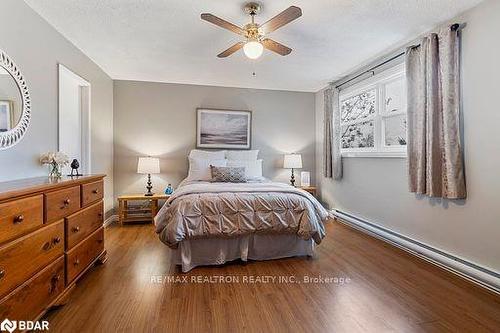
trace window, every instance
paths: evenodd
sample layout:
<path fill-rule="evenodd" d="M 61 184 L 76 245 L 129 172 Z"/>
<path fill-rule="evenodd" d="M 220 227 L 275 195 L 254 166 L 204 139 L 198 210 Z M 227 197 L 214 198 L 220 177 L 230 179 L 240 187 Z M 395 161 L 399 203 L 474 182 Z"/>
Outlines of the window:
<path fill-rule="evenodd" d="M 369 157 L 373 156 L 388 157 L 406 157 L 406 130 L 407 126 L 406 115 L 406 94 L 404 65 L 402 64 L 381 73 L 369 79 L 363 81 L 342 91 L 340 95 L 341 131 L 341 152 L 344 157 Z"/>

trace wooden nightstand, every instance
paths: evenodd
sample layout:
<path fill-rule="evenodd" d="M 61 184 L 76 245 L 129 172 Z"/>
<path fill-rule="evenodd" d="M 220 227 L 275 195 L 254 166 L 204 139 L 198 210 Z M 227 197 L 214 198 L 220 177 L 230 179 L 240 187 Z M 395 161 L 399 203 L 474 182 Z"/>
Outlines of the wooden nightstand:
<path fill-rule="evenodd" d="M 317 190 L 318 189 L 314 186 L 300 186 L 298 187 L 308 192 L 314 196 L 316 196 Z"/>
<path fill-rule="evenodd" d="M 123 195 L 118 197 L 119 207 L 119 221 L 122 226 L 124 223 L 133 222 L 153 222 L 159 208 L 158 201 L 161 200 L 167 200 L 169 197 L 169 195 L 161 194 L 155 194 L 152 196 L 146 196 L 142 194 L 137 195 Z M 144 201 L 140 204 L 129 205 L 129 201 Z"/>

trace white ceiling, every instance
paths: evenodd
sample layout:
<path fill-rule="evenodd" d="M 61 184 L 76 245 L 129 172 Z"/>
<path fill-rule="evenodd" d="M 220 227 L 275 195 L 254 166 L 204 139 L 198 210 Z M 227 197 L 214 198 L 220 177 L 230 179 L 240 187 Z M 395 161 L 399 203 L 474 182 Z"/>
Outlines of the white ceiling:
<path fill-rule="evenodd" d="M 274 39 L 292 48 L 293 52 L 284 58 L 268 51 L 257 61 L 246 59 L 241 51 L 226 59 L 217 59 L 217 54 L 239 40 L 238 36 L 201 20 L 200 13 L 209 12 L 241 26 L 249 22 L 242 10 L 243 1 L 225 0 L 24 0 L 36 11 L 93 60 L 114 79 L 180 83 L 300 91 L 318 91 L 330 81 L 339 78 L 364 62 L 397 44 L 420 34 L 478 4 L 481 0 L 300 0 L 293 1 L 279 0 L 263 0 L 263 10 L 256 20 L 260 24 L 293 4 L 302 8 L 304 16 L 269 35 Z"/>

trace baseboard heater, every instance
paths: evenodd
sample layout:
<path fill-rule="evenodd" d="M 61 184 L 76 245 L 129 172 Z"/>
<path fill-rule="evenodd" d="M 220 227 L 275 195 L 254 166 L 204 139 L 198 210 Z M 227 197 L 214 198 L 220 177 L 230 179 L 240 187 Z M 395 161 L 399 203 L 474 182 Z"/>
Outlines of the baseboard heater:
<path fill-rule="evenodd" d="M 467 279 L 500 295 L 500 273 L 488 269 L 425 244 L 387 229 L 365 220 L 345 212 L 338 210 L 333 210 L 332 214 L 336 216 L 341 222 L 370 235 L 382 240 L 449 271 Z"/>

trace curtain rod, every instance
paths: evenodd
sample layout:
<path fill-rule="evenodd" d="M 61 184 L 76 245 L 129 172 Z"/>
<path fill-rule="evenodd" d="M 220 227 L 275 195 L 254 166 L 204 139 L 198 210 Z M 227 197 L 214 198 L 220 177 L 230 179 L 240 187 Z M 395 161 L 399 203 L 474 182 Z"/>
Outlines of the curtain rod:
<path fill-rule="evenodd" d="M 405 55 L 406 53 L 406 47 L 405 49 L 389 59 L 386 60 L 366 70 L 350 79 L 335 86 L 337 89 L 347 84 L 348 83 L 353 81 L 366 74 L 371 73 L 375 76 L 374 70 L 385 65 L 386 64 L 391 62 Z M 451 25 L 451 30 L 456 31 L 460 29 L 461 25 L 457 23 L 454 23 L 456 24 Z M 420 44 L 421 43 L 409 46 L 411 48 L 420 46 Z"/>

